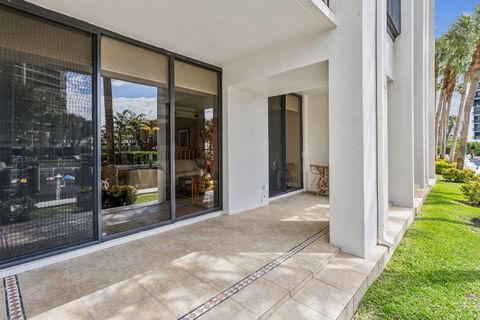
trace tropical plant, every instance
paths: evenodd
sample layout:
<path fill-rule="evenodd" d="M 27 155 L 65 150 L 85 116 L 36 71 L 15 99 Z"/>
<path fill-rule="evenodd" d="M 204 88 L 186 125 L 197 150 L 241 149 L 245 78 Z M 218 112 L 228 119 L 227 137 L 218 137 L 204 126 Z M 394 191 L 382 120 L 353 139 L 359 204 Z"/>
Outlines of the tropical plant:
<path fill-rule="evenodd" d="M 457 166 L 458 169 L 463 169 L 464 165 L 464 160 L 467 144 L 468 133 L 470 124 L 470 116 L 473 103 L 480 78 L 480 4 L 475 7 L 474 13 L 470 17 L 470 28 L 463 30 L 465 32 L 470 32 L 473 34 L 466 39 L 475 39 L 475 44 L 471 60 L 469 65 L 467 77 L 470 82 L 467 84 L 468 90 L 466 90 L 463 112 L 463 120 L 460 138 L 460 144 L 458 153 Z M 470 42 L 465 42 L 462 46 L 470 46 Z"/>

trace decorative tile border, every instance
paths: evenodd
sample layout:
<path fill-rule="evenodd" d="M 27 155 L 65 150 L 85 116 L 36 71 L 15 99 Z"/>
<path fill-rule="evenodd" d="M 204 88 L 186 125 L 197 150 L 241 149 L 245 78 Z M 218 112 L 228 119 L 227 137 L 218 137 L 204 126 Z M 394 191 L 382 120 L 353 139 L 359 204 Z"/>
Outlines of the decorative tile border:
<path fill-rule="evenodd" d="M 327 226 L 319 232 L 315 234 L 303 242 L 288 251 L 258 270 L 238 282 L 231 287 L 220 293 L 180 318 L 180 320 L 191 320 L 196 319 L 215 307 L 252 283 L 290 258 L 329 232 L 329 227 Z"/>
<path fill-rule="evenodd" d="M 3 279 L 4 296 L 5 300 L 6 318 L 8 320 L 25 320 L 26 318 L 20 289 L 17 276 L 15 274 L 14 276 L 10 276 Z"/>

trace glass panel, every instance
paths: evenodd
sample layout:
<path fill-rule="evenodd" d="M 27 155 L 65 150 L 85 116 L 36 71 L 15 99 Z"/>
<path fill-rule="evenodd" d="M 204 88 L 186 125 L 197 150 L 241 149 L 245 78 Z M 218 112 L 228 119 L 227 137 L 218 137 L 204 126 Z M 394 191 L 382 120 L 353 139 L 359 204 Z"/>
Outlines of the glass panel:
<path fill-rule="evenodd" d="M 268 98 L 268 112 L 269 144 L 269 195 L 272 196 L 285 192 L 285 163 L 284 159 L 285 155 L 284 144 L 284 96 L 277 96 Z"/>
<path fill-rule="evenodd" d="M 102 205 L 103 231 L 105 235 L 115 234 L 169 220 L 171 216 L 170 211 L 169 172 L 169 151 L 168 92 L 166 81 L 168 66 L 166 56 L 105 37 L 102 40 L 102 102 L 101 115 L 102 167 L 101 171 L 102 187 Z"/>
<path fill-rule="evenodd" d="M 212 71 L 188 64 L 183 62 L 175 61 L 175 126 L 176 130 L 175 139 L 175 159 L 176 211 L 176 216 L 180 217 L 195 213 L 219 206 L 219 137 L 217 79 L 217 73 Z"/>
<path fill-rule="evenodd" d="M 24 255 L 94 240 L 93 190 L 92 63 L 92 39 L 91 35 L 5 8 L 0 6 L 0 107 L 0 197 L 0 262 Z"/>
<path fill-rule="evenodd" d="M 286 153 L 286 178 L 287 190 L 298 189 L 302 187 L 302 175 L 301 138 L 302 134 L 301 129 L 301 98 L 293 95 L 286 95 L 286 127 L 285 125 L 286 135 L 285 147 Z"/>

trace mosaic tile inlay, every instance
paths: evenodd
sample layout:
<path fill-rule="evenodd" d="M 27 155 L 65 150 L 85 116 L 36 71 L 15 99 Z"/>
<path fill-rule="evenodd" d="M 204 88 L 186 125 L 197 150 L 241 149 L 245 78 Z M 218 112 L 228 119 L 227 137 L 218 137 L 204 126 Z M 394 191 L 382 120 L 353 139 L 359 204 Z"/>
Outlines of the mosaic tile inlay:
<path fill-rule="evenodd" d="M 288 251 L 258 270 L 238 282 L 231 287 L 220 293 L 206 302 L 180 318 L 180 320 L 189 320 L 196 319 L 215 307 L 252 283 L 287 260 L 329 232 L 329 228 L 327 226 L 319 232 L 315 234 L 306 240 Z"/>
<path fill-rule="evenodd" d="M 3 279 L 3 283 L 5 299 L 6 315 L 7 320 L 26 320 L 23 304 L 22 298 L 19 285 L 17 276 L 15 274 L 14 276 L 10 276 Z"/>

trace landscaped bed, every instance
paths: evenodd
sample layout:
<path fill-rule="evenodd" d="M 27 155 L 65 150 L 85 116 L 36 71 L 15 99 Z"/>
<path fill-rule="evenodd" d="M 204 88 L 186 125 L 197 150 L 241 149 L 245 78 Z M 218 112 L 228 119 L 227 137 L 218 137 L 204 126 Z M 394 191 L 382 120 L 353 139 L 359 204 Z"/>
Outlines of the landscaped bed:
<path fill-rule="evenodd" d="M 381 277 L 372 285 L 361 302 L 355 319 L 480 319 L 480 208 L 467 205 L 460 190 L 461 184 L 439 180 L 428 197 L 420 213 L 401 242 Z"/>

